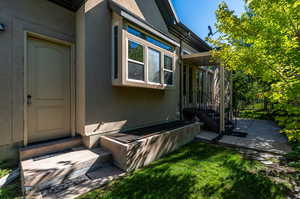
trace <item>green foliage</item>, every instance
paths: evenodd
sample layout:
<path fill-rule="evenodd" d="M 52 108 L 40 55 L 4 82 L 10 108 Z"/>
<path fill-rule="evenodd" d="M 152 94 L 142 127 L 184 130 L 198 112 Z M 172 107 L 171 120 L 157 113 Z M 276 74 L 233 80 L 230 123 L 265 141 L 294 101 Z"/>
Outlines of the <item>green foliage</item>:
<path fill-rule="evenodd" d="M 263 89 L 257 93 L 266 98 L 275 105 L 273 112 L 275 119 L 284 129 L 291 141 L 300 140 L 299 134 L 300 124 L 300 4 L 299 0 L 246 0 L 247 11 L 240 16 L 235 15 L 228 7 L 225 3 L 220 4 L 216 12 L 217 20 L 216 26 L 220 35 L 216 38 L 208 38 L 208 41 L 214 45 L 218 50 L 213 51 L 213 55 L 218 58 L 226 65 L 228 70 L 236 71 L 254 79 Z"/>
<path fill-rule="evenodd" d="M 268 112 L 264 111 L 252 110 L 242 110 L 239 115 L 239 117 L 244 118 L 259 119 L 265 120 L 269 120 L 271 116 L 270 116 Z"/>
<path fill-rule="evenodd" d="M 287 159 L 293 161 L 300 161 L 300 151 L 294 151 L 289 153 L 286 155 L 286 157 Z"/>
<path fill-rule="evenodd" d="M 291 162 L 287 164 L 291 167 L 294 167 L 300 170 L 300 161 L 295 161 L 297 162 Z"/>
<path fill-rule="evenodd" d="M 20 199 L 22 198 L 21 187 L 21 183 L 19 179 L 17 180 L 11 184 L 8 185 L 3 188 L 0 188 L 0 198 L 3 199 Z"/>
<path fill-rule="evenodd" d="M 136 171 L 123 178 L 112 183 L 103 189 L 99 189 L 86 194 L 79 199 L 173 199 L 215 199 L 219 198 L 228 199 L 238 198 L 243 199 L 276 199 L 285 198 L 289 188 L 286 184 L 273 181 L 266 175 L 264 166 L 255 161 L 246 160 L 237 152 L 224 148 L 197 142 L 199 143 L 193 143 L 182 148 L 178 151 L 164 158 L 157 161 L 145 168 Z"/>
<path fill-rule="evenodd" d="M 300 130 L 298 129 L 293 129 L 291 130 L 285 129 L 281 132 L 285 133 L 289 140 L 293 142 L 294 141 L 296 142 L 300 140 Z M 287 124 L 289 125 L 293 122 L 289 123 Z"/>
<path fill-rule="evenodd" d="M 21 189 L 20 179 L 17 179 L 12 183 L 2 188 L 0 188 L 0 198 L 3 199 L 21 199 L 21 194 L 22 196 Z M 11 165 L 7 162 L 0 162 L 0 178 L 6 175 L 10 172 L 12 171 L 12 170 L 9 165 Z"/>
<path fill-rule="evenodd" d="M 4 175 L 10 174 L 8 173 L 12 171 L 12 169 L 10 167 L 9 163 L 8 162 L 0 161 L 0 178 L 6 176 Z"/>
<path fill-rule="evenodd" d="M 292 142 L 293 149 L 294 150 L 286 155 L 287 160 L 291 161 L 288 164 L 289 166 L 297 168 L 299 171 L 300 169 L 300 144 L 296 142 L 294 142 L 293 144 Z"/>

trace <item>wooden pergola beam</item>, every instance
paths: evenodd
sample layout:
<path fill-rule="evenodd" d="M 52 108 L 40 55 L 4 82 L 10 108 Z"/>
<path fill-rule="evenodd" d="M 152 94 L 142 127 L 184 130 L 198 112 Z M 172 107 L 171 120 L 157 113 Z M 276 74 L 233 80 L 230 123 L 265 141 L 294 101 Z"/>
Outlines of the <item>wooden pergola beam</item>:
<path fill-rule="evenodd" d="M 182 58 L 185 63 L 200 66 L 208 66 L 212 65 L 216 66 L 220 65 L 220 63 L 212 60 L 211 52 L 207 51 L 207 52 L 196 53 L 192 54 L 183 55 Z"/>

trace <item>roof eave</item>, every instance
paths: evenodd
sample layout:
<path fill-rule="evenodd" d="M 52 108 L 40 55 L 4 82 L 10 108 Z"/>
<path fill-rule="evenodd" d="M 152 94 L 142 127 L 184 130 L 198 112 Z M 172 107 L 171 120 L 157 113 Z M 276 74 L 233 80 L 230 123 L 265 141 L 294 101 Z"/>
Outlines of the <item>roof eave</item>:
<path fill-rule="evenodd" d="M 86 0 L 47 0 L 61 6 L 71 11 L 75 12 L 82 6 L 85 1 Z"/>
<path fill-rule="evenodd" d="M 173 34 L 175 34 L 179 39 L 183 40 L 197 50 L 202 51 L 208 51 L 212 49 L 206 42 L 199 37 L 191 30 L 182 23 L 179 18 L 175 10 L 175 9 L 171 0 L 156 0 L 156 1 L 163 16 L 168 24 L 169 31 Z"/>
<path fill-rule="evenodd" d="M 157 36 L 175 46 L 179 48 L 180 44 L 171 38 L 166 34 L 162 32 L 150 24 L 148 22 L 137 16 L 133 13 L 128 10 L 115 2 L 111 0 L 109 1 L 109 5 L 110 9 L 128 21 L 135 24 L 140 27 Z"/>

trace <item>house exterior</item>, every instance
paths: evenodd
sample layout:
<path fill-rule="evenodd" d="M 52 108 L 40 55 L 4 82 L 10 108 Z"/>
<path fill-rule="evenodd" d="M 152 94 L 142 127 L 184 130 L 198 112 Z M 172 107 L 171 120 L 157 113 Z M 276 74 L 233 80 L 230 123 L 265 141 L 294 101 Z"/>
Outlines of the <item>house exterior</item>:
<path fill-rule="evenodd" d="M 12 0 L 0 2 L 0 24 L 4 24 L 4 29 L 0 33 L 0 86 L 1 90 L 0 121 L 0 160 L 11 159 L 17 159 L 19 148 L 53 140 L 80 135 L 86 148 L 91 148 L 98 144 L 101 136 L 114 133 L 183 119 L 182 109 L 189 107 L 194 107 L 204 103 L 212 105 L 218 101 L 212 100 L 218 96 L 213 94 L 219 90 L 213 83 L 218 70 L 214 68 L 199 68 L 198 62 L 193 62 L 191 55 L 209 51 L 210 47 L 190 30 L 180 22 L 170 0 L 50 0 L 29 0 L 25 1 Z"/>

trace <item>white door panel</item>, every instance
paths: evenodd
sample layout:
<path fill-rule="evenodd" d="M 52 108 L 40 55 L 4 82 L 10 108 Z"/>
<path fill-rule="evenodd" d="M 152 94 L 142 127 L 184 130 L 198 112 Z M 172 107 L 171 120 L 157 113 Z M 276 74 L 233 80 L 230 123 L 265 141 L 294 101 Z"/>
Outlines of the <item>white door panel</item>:
<path fill-rule="evenodd" d="M 43 141 L 56 138 L 69 136 L 71 132 L 70 111 L 70 73 L 70 48 L 58 44 L 36 39 L 30 38 L 28 40 L 28 48 L 27 52 L 28 54 L 27 87 L 28 103 L 27 107 L 28 113 L 27 117 L 28 123 L 28 136 L 29 142 Z"/>

